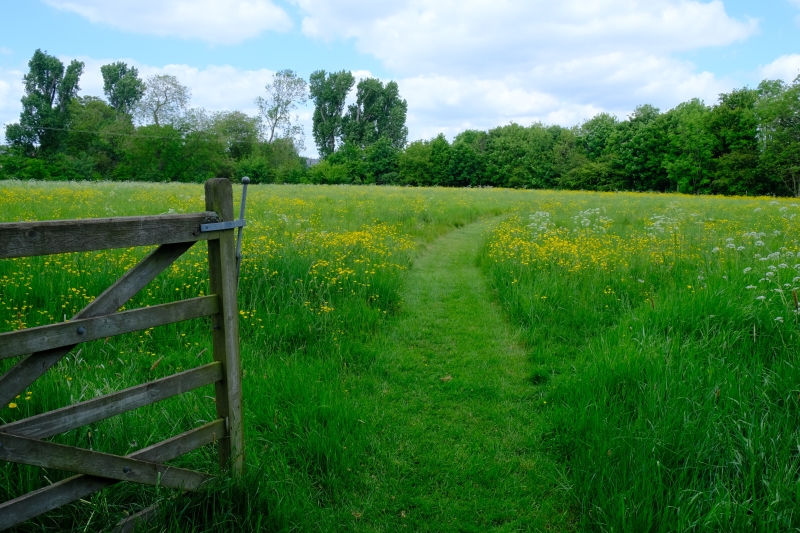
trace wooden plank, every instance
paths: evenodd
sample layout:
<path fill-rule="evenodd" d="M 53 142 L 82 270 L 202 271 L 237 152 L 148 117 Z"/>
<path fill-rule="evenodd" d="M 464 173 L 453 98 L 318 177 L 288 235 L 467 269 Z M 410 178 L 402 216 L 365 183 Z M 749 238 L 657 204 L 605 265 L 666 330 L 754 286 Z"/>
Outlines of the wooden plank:
<path fill-rule="evenodd" d="M 68 446 L 40 440 L 0 433 L 0 459 L 9 462 L 96 476 L 157 486 L 186 490 L 195 490 L 210 477 L 206 474 L 156 463 Z"/>
<path fill-rule="evenodd" d="M 71 502 L 87 496 L 97 491 L 117 483 L 114 479 L 83 475 L 76 475 L 46 487 L 31 492 L 9 501 L 0 504 L 0 531 L 22 523 L 32 518 Z M 224 435 L 225 429 L 224 420 L 220 419 L 128 455 L 127 457 L 158 463 L 169 461 L 197 448 L 214 442 Z"/>
<path fill-rule="evenodd" d="M 133 268 L 124 274 L 121 278 L 72 318 L 77 319 L 105 315 L 115 312 L 191 247 L 194 243 L 188 242 L 162 245 L 152 252 Z M 62 348 L 34 353 L 20 361 L 4 375 L 0 377 L 0 405 L 6 405 L 70 351 L 75 346 L 67 346 Z"/>
<path fill-rule="evenodd" d="M 46 438 L 172 397 L 218 381 L 223 378 L 221 363 L 215 362 L 203 366 L 73 405 L 0 426 L 0 433 L 4 433 L 33 438 Z"/>
<path fill-rule="evenodd" d="M 139 525 L 150 521 L 155 517 L 159 508 L 159 504 L 156 503 L 132 515 L 121 520 L 112 531 L 112 533 L 134 533 Z"/>
<path fill-rule="evenodd" d="M 95 317 L 24 329 L 0 334 L 0 359 L 67 346 L 73 346 L 78 343 L 105 338 L 131 332 L 215 314 L 219 312 L 219 298 L 213 294 L 206 296 Z"/>
<path fill-rule="evenodd" d="M 202 212 L 198 213 L 147 216 L 9 223 L 0 223 L 0 259 L 18 257 L 90 251 L 183 242 L 191 242 L 218 238 L 219 232 L 200 232 L 200 224 L 218 221 L 216 213 Z"/>
<path fill-rule="evenodd" d="M 236 253 L 234 232 L 222 232 L 218 240 L 208 241 L 210 292 L 219 295 L 221 312 L 212 317 L 212 335 L 214 360 L 223 363 L 224 379 L 216 384 L 216 402 L 217 416 L 228 421 L 228 437 L 220 442 L 219 451 L 220 466 L 229 467 L 234 478 L 241 478 L 244 466 L 244 442 L 242 408 L 241 367 L 239 341 L 239 327 L 238 318 Z M 206 209 L 218 213 L 222 221 L 234 220 L 231 182 L 226 179 L 211 179 L 205 183 L 206 201 Z"/>

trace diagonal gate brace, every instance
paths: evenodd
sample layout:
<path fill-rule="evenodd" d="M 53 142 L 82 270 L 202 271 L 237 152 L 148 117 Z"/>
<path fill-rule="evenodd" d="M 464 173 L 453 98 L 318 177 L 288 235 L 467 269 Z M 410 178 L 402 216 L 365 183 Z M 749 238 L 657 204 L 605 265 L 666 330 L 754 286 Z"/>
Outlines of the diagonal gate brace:
<path fill-rule="evenodd" d="M 146 461 L 62 445 L 30 438 L 0 433 L 0 459 L 9 462 L 54 469 L 125 481 L 184 490 L 195 490 L 211 477 L 194 471 Z"/>

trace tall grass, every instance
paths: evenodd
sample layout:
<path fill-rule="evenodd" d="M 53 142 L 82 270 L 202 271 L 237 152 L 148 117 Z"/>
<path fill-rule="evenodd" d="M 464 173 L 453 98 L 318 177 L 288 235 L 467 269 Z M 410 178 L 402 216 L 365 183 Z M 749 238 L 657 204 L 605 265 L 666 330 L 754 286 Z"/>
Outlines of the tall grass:
<path fill-rule="evenodd" d="M 360 407 L 349 399 L 343 382 L 369 365 L 356 347 L 400 306 L 399 288 L 416 251 L 438 235 L 485 215 L 496 215 L 520 200 L 518 193 L 499 191 L 290 186 L 251 186 L 249 196 L 240 296 L 240 316 L 244 381 L 247 478 L 235 485 L 222 476 L 200 494 L 175 497 L 174 491 L 123 484 L 24 524 L 19 531 L 107 530 L 122 517 L 158 501 L 162 514 L 154 529 L 223 531 L 268 529 L 277 531 L 331 529 L 352 517 L 339 503 L 361 483 L 352 472 L 368 442 L 361 423 Z M 210 362 L 209 322 L 202 319 L 84 344 L 37 381 L 10 406 L 0 407 L 0 422 L 10 422 Z M 0 260 L 0 332 L 62 321 L 72 316 L 148 252 L 144 248 Z M 202 211 L 205 203 L 200 185 L 50 184 L 4 182 L 0 187 L 0 221 L 78 218 Z M 215 418 L 211 389 L 205 388 L 56 437 L 54 441 L 117 454 L 127 454 Z M 125 306 L 131 308 L 168 302 L 207 293 L 206 249 L 201 242 Z M 67 477 L 65 473 L 0 462 L 0 502 Z M 214 448 L 206 447 L 178 460 L 174 464 L 215 473 Z M 0 372 L 10 367 L 14 361 L 0 361 Z"/>
<path fill-rule="evenodd" d="M 800 527 L 800 392 L 798 287 L 800 283 L 800 251 L 797 203 L 767 199 L 721 199 L 656 195 L 544 193 L 497 229 L 480 260 L 511 317 L 523 326 L 536 368 L 532 377 L 541 392 L 540 410 L 550 426 L 544 444 L 563 463 L 569 482 L 568 491 L 583 531 L 789 531 Z"/>
<path fill-rule="evenodd" d="M 797 358 L 800 340 L 795 292 L 799 284 L 798 206 L 788 200 L 696 198 L 687 196 L 356 187 L 254 186 L 250 190 L 240 293 L 247 474 L 242 484 L 221 476 L 199 494 L 178 495 L 175 491 L 129 484 L 116 486 L 21 526 L 19 531 L 106 530 L 122 517 L 158 501 L 161 510 L 152 530 L 205 531 L 256 530 L 295 531 L 345 529 L 354 519 L 349 505 L 369 481 L 357 472 L 373 441 L 361 422 L 368 407 L 350 398 L 347 382 L 370 370 L 372 354 L 362 346 L 400 307 L 405 274 L 426 244 L 441 234 L 481 217 L 511 212 L 492 235 L 479 261 L 512 321 L 521 325 L 532 362 L 530 381 L 537 407 L 548 426 L 543 444 L 564 468 L 557 481 L 572 503 L 579 529 L 600 531 L 781 530 L 797 528 L 800 499 L 800 380 Z M 208 321 L 202 319 L 81 345 L 10 405 L 0 407 L 0 421 L 8 422 L 161 377 L 210 361 Z M 125 249 L 0 261 L 0 332 L 69 319 L 149 250 Z M 11 221 L 201 211 L 204 205 L 201 185 L 49 184 L 4 182 L 0 187 L 0 221 Z M 56 437 L 55 441 L 118 454 L 129 453 L 214 418 L 211 390 L 199 390 Z M 205 250 L 200 243 L 127 305 L 127 309 L 167 302 L 208 292 Z M 66 473 L 0 463 L 0 502 L 66 477 Z M 173 464 L 216 473 L 213 445 L 176 460 Z M 14 361 L 0 361 L 2 371 Z"/>

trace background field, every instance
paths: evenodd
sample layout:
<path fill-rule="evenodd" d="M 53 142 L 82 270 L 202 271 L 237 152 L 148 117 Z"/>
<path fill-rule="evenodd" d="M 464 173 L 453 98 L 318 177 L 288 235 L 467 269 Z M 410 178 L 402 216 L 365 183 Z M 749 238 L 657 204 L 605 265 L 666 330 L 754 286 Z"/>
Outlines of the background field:
<path fill-rule="evenodd" d="M 797 202 L 766 198 L 728 199 L 668 195 L 371 187 L 253 186 L 250 191 L 240 294 L 248 475 L 240 487 L 221 479 L 201 495 L 173 498 L 169 490 L 119 486 L 22 526 L 20 531 L 99 530 L 156 501 L 164 502 L 159 530 L 392 530 L 370 515 L 374 490 L 364 470 L 365 456 L 376 457 L 369 416 L 371 387 L 355 395 L 354 389 L 385 370 L 366 346 L 404 311 L 403 292 L 409 270 L 437 237 L 485 217 L 497 220 L 477 260 L 527 354 L 530 375 L 524 384 L 540 431 L 530 445 L 557 464 L 532 467 L 533 491 L 524 495 L 534 506 L 548 498 L 561 527 L 599 531 L 788 529 L 799 525 L 800 389 L 797 290 L 800 280 Z M 0 414 L 4 423 L 211 361 L 204 320 L 86 344 L 62 362 Z M 133 249 L 0 261 L 0 330 L 7 331 L 68 319 L 148 251 Z M 202 185 L 52 184 L 5 182 L 0 187 L 0 221 L 133 215 L 203 210 Z M 116 453 L 128 453 L 208 420 L 214 411 L 206 391 L 201 390 L 61 436 L 58 441 Z M 205 250 L 200 243 L 129 305 L 133 308 L 207 292 Z M 62 473 L 4 464 L 0 466 L 0 501 L 63 478 Z M 214 450 L 204 449 L 175 463 L 213 471 Z M 519 524 L 494 526 L 499 532 L 526 529 Z M 428 530 L 471 530 L 430 523 Z M 408 487 L 423 482 L 409 474 Z"/>

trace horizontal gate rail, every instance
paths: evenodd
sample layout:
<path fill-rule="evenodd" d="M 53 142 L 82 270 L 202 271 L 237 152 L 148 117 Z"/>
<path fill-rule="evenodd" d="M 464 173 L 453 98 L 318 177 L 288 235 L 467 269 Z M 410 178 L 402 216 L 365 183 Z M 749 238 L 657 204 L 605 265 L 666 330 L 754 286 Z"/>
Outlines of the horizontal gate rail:
<path fill-rule="evenodd" d="M 175 261 L 191 247 L 193 242 L 162 245 L 152 252 L 117 281 L 73 317 L 73 320 L 105 315 L 115 312 Z M 4 375 L 0 377 L 0 405 L 7 405 L 63 357 L 73 349 L 75 344 L 61 348 L 34 353 L 20 361 Z"/>
<path fill-rule="evenodd" d="M 209 364 L 123 390 L 18 421 L 0 427 L 3 433 L 34 438 L 46 438 L 157 402 L 219 381 L 224 377 L 221 363 L 215 362 Z"/>
<path fill-rule="evenodd" d="M 200 232 L 200 225 L 220 220 L 215 212 L 93 219 L 8 223 L 0 224 L 0 259 L 77 252 L 82 252 L 183 242 L 192 242 L 219 238 L 219 232 Z"/>
<path fill-rule="evenodd" d="M 0 530 L 3 530 L 113 485 L 120 481 L 113 479 L 79 474 L 34 491 L 4 503 L 0 503 Z M 176 458 L 200 447 L 214 442 L 225 434 L 225 422 L 220 419 L 125 456 L 156 463 L 162 463 Z"/>
<path fill-rule="evenodd" d="M 126 311 L 98 317 L 70 321 L 56 324 L 41 326 L 0 334 L 0 359 L 68 346 L 74 346 L 78 343 L 95 340 L 183 321 L 212 315 L 219 312 L 219 300 L 216 294 L 159 305 Z"/>
<path fill-rule="evenodd" d="M 243 208 L 239 219 L 234 221 L 231 185 L 227 179 L 216 179 L 206 182 L 206 212 L 189 214 L 0 224 L 0 259 L 50 254 L 155 245 L 160 245 L 69 321 L 0 334 L 0 359 L 23 356 L 0 379 L 0 406 L 11 401 L 80 343 L 208 316 L 214 362 L 170 376 L 0 426 L 0 459 L 8 462 L 72 472 L 79 474 L 0 504 L 0 531 L 121 481 L 194 491 L 211 478 L 208 474 L 162 464 L 206 444 L 217 443 L 220 467 L 229 468 L 235 478 L 241 477 L 244 463 L 241 374 L 239 351 L 237 286 L 238 282 L 238 260 L 233 228 L 244 228 Z M 212 384 L 215 388 L 215 404 L 217 420 L 125 456 L 120 456 L 41 440 Z M 190 248 L 196 241 L 207 241 L 210 295 L 132 310 L 117 311 Z"/>

